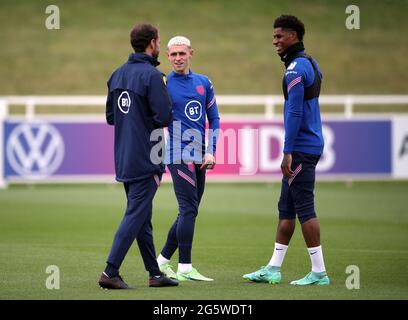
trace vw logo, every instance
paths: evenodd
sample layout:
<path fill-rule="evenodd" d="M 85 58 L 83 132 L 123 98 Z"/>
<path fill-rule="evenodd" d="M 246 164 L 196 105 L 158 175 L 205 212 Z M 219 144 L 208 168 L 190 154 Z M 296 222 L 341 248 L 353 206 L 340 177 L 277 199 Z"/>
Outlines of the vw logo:
<path fill-rule="evenodd" d="M 196 100 L 191 100 L 193 101 L 188 102 L 185 107 L 185 114 L 188 118 L 189 119 L 193 121 L 197 121 L 201 118 L 202 112 L 202 106 L 200 102 Z"/>
<path fill-rule="evenodd" d="M 117 102 L 119 107 L 120 111 L 126 114 L 128 113 L 131 105 L 131 101 L 129 93 L 127 91 L 123 91 L 120 95 Z"/>
<path fill-rule="evenodd" d="M 29 179 L 42 179 L 54 173 L 60 166 L 64 157 L 64 145 L 63 140 L 59 132 L 54 126 L 44 123 L 24 123 L 14 128 L 9 137 L 7 144 L 6 151 L 8 162 L 15 172 Z"/>

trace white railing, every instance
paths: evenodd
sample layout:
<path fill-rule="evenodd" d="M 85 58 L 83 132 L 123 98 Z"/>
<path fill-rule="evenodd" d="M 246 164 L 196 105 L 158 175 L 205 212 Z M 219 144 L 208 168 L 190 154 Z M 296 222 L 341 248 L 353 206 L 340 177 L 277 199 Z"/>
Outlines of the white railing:
<path fill-rule="evenodd" d="M 36 106 L 104 106 L 106 101 L 106 96 L 0 96 L 0 112 L 3 116 L 7 116 L 10 105 L 25 105 L 25 116 L 29 119 L 34 118 L 36 113 Z M 319 99 L 321 105 L 335 106 L 344 105 L 344 117 L 351 118 L 354 113 L 354 105 L 408 105 L 408 95 L 322 95 Z M 246 106 L 251 106 L 255 105 L 264 106 L 264 114 L 267 119 L 273 118 L 275 114 L 275 106 L 284 104 L 284 98 L 280 95 L 217 95 L 217 105 Z"/>

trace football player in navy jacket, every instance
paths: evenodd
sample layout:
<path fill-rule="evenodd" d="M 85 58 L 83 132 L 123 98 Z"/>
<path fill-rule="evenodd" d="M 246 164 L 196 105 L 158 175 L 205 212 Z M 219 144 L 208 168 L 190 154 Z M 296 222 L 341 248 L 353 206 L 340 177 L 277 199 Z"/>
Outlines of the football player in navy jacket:
<path fill-rule="evenodd" d="M 165 83 L 164 75 L 155 68 L 160 64 L 157 59 L 160 51 L 160 38 L 158 30 L 150 24 L 140 24 L 135 26 L 130 35 L 131 44 L 135 52 L 129 55 L 129 60 L 113 73 L 108 82 L 108 93 L 106 107 L 106 115 L 107 123 L 114 126 L 114 151 L 116 180 L 123 183 L 127 198 L 127 206 L 125 214 L 114 238 L 110 254 L 107 260 L 107 265 L 99 280 L 99 286 L 108 289 L 127 289 L 128 285 L 123 280 L 119 273 L 119 269 L 131 245 L 136 239 L 146 269 L 149 273 L 149 286 L 153 287 L 168 286 L 177 286 L 178 282 L 167 277 L 161 272 L 157 263 L 152 232 L 152 201 L 159 186 L 164 168 L 164 164 L 151 159 L 151 152 L 156 143 L 151 140 L 151 134 L 156 130 L 163 130 L 162 128 L 168 126 L 172 119 L 171 103 Z"/>

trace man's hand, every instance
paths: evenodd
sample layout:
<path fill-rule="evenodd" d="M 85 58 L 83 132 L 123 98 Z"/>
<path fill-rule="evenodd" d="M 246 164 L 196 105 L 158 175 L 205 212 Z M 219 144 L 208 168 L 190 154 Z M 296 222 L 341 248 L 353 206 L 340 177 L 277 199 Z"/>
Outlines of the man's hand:
<path fill-rule="evenodd" d="M 216 164 L 215 159 L 213 155 L 209 153 L 206 153 L 204 156 L 202 166 L 201 164 L 200 170 L 205 169 L 210 169 L 210 170 L 214 168 L 215 164 Z"/>
<path fill-rule="evenodd" d="M 293 175 L 293 171 L 291 170 L 292 160 L 292 156 L 289 152 L 288 154 L 284 154 L 284 156 L 281 165 L 281 170 L 284 176 L 289 178 Z"/>

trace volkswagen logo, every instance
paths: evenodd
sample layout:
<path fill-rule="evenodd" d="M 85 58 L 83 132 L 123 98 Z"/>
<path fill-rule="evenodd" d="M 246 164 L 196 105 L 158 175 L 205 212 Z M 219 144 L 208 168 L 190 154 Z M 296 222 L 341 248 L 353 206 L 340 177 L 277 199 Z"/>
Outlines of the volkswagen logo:
<path fill-rule="evenodd" d="M 7 158 L 10 165 L 16 173 L 26 178 L 33 179 L 42 179 L 54 173 L 60 166 L 64 157 L 64 145 L 62 137 L 56 128 L 50 124 L 42 123 L 23 123 L 13 129 L 7 142 L 6 151 Z"/>

